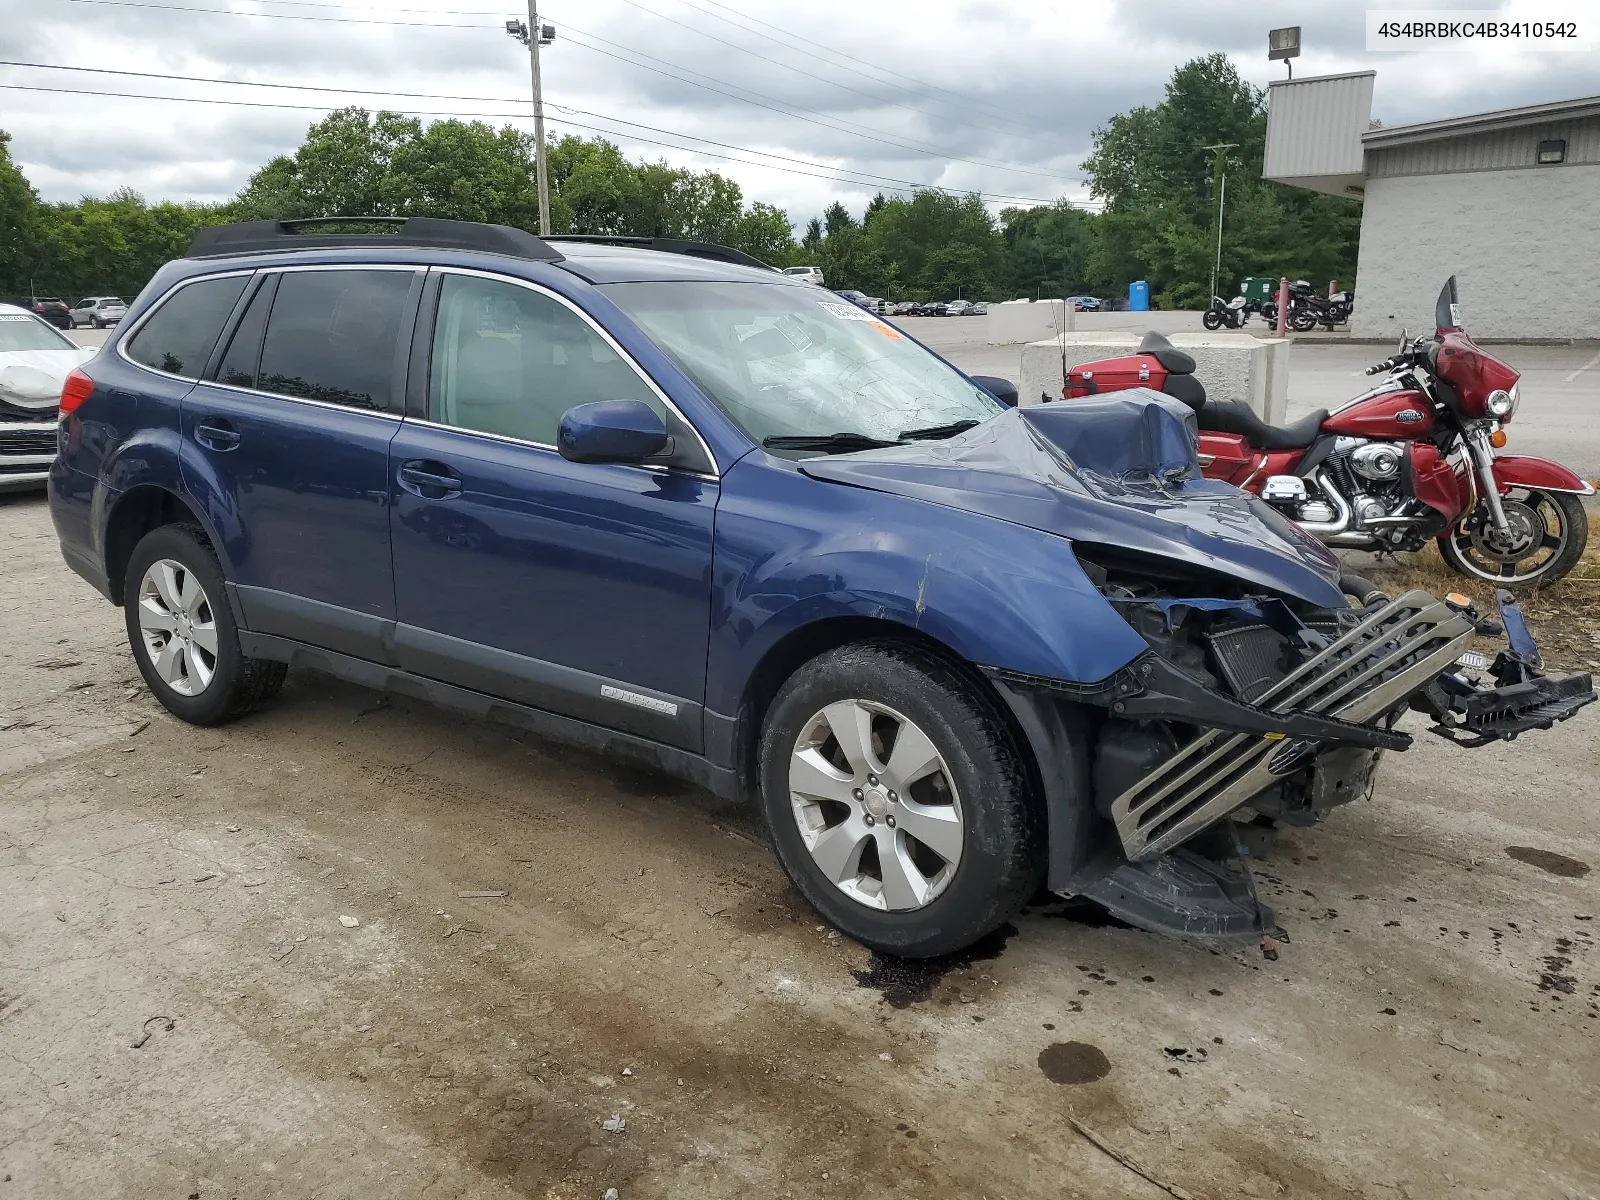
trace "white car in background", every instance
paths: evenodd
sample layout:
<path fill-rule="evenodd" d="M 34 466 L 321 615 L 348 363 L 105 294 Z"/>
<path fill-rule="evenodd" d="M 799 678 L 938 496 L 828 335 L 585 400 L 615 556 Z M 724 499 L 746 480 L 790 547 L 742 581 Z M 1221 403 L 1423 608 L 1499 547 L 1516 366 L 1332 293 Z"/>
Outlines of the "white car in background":
<path fill-rule="evenodd" d="M 108 296 L 85 298 L 68 310 L 73 329 L 86 324 L 97 329 L 118 323 L 126 313 L 128 307 L 120 298 Z"/>
<path fill-rule="evenodd" d="M 77 346 L 48 323 L 24 309 L 0 303 L 0 492 L 44 487 L 56 453 L 58 404 L 65 378 L 74 369 L 95 355 L 95 350 Z"/>
<path fill-rule="evenodd" d="M 818 286 L 824 286 L 824 275 L 822 269 L 816 266 L 796 266 L 783 269 L 783 274 L 812 283 Z"/>

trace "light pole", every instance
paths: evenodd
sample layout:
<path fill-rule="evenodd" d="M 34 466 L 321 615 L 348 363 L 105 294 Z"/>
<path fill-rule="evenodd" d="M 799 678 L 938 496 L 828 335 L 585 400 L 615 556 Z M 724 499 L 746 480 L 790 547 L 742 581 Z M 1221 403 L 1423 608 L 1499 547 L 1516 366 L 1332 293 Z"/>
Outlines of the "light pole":
<path fill-rule="evenodd" d="M 530 55 L 536 146 L 536 180 L 538 196 L 540 236 L 548 236 L 551 232 L 550 223 L 541 75 L 539 49 L 552 43 L 555 38 L 555 27 L 547 24 L 540 25 L 536 9 L 537 0 L 529 0 L 527 25 L 516 19 L 508 20 L 505 26 L 507 33 L 529 47 Z"/>
<path fill-rule="evenodd" d="M 1214 162 L 1214 175 L 1219 173 L 1217 221 L 1216 251 L 1211 279 L 1210 295 L 1216 296 L 1217 277 L 1220 272 L 1220 261 L 1222 242 L 1223 218 L 1223 204 L 1225 197 L 1225 152 L 1230 149 L 1238 148 L 1238 144 L 1215 144 L 1202 149 L 1217 153 Z"/>

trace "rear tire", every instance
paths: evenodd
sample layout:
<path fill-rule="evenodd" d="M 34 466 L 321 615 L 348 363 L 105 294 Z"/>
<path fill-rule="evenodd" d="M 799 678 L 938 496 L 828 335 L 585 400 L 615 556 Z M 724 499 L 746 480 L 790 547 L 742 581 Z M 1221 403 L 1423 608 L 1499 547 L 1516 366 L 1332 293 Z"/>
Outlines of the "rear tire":
<path fill-rule="evenodd" d="M 795 887 L 833 926 L 874 950 L 912 959 L 960 951 L 1013 917 L 1039 888 L 1045 867 L 1043 821 L 1021 748 L 991 698 L 949 664 L 926 651 L 890 643 L 862 643 L 827 652 L 803 666 L 783 685 L 767 713 L 759 748 L 761 803 L 779 858 Z"/>
<path fill-rule="evenodd" d="M 286 676 L 287 664 L 245 657 L 240 647 L 237 628 L 228 602 L 220 563 L 205 532 L 196 525 L 168 525 L 150 532 L 137 544 L 129 562 L 123 591 L 126 625 L 135 661 L 151 693 L 172 714 L 189 723 L 205 726 L 224 723 L 254 711 L 278 693 Z"/>

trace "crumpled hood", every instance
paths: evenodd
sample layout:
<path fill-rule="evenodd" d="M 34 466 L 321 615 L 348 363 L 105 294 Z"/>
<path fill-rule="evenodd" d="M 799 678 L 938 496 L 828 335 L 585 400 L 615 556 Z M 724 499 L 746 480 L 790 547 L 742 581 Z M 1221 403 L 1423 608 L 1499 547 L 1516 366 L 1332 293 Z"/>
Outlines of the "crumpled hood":
<path fill-rule="evenodd" d="M 891 493 L 987 515 L 1085 543 L 1109 545 L 1206 568 L 1322 606 L 1342 607 L 1338 562 L 1326 548 L 1260 500 L 1228 484 L 1204 479 L 1198 464 L 1194 416 L 1188 408 L 1149 389 L 1132 389 L 1109 396 L 1011 409 L 956 438 L 805 461 L 800 470 L 814 479 Z"/>
<path fill-rule="evenodd" d="M 0 353 L 0 403 L 32 413 L 49 412 L 58 404 L 66 376 L 75 368 L 93 357 L 96 351 L 90 347 L 76 350 L 37 350 Z"/>

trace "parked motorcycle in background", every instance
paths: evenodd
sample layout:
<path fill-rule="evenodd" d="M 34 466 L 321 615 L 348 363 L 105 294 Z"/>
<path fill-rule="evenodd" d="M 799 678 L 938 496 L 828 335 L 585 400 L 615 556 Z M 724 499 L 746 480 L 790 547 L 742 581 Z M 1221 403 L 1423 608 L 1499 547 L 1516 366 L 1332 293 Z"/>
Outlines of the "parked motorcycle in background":
<path fill-rule="evenodd" d="M 1213 296 L 1208 307 L 1203 315 L 1202 322 L 1206 330 L 1215 331 L 1224 327 L 1231 329 L 1238 329 L 1248 320 L 1247 303 L 1245 297 L 1241 295 L 1225 303 L 1219 296 Z"/>
<path fill-rule="evenodd" d="M 1297 332 L 1310 332 L 1321 323 L 1331 332 L 1336 324 L 1347 324 L 1353 311 L 1355 293 L 1346 291 L 1333 291 L 1326 298 L 1317 294 L 1311 284 L 1305 280 L 1295 280 L 1288 285 L 1289 303 L 1286 326 Z M 1265 301 L 1261 306 L 1262 318 L 1270 325 L 1276 325 L 1278 309 L 1276 298 Z"/>
<path fill-rule="evenodd" d="M 1596 493 L 1592 486 L 1559 464 L 1531 456 L 1498 455 L 1519 405 L 1518 372 L 1477 347 L 1459 323 L 1456 279 L 1452 275 L 1437 298 L 1435 336 L 1410 341 L 1404 334 L 1395 354 L 1367 371 L 1386 375 L 1382 383 L 1332 412 L 1323 409 L 1287 426 L 1268 426 L 1244 401 L 1208 398 L 1194 374 L 1195 361 L 1157 333 L 1148 334 L 1135 355 L 1078 365 L 1067 373 L 1065 398 L 1145 386 L 1179 399 L 1196 412 L 1203 473 L 1253 492 L 1329 546 L 1382 552 L 1417 551 L 1433 538 L 1449 568 L 1499 586 L 1543 587 L 1569 574 L 1583 553 L 1589 532 L 1582 498 Z"/>

